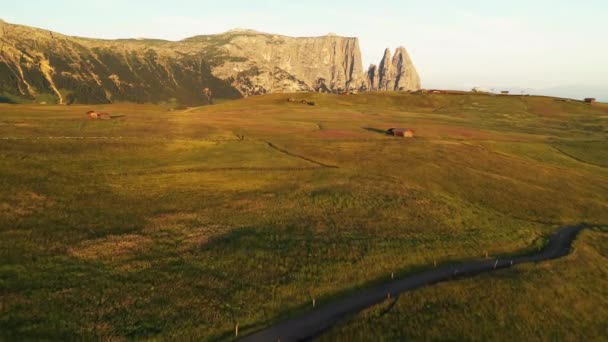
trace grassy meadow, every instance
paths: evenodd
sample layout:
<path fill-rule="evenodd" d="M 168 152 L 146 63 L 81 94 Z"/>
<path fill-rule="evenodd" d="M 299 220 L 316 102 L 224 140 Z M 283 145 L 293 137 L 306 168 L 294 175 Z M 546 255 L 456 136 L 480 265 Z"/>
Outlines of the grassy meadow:
<path fill-rule="evenodd" d="M 313 297 L 318 305 L 348 291 L 438 262 L 504 254 L 538 247 L 556 226 L 573 223 L 607 224 L 608 212 L 608 107 L 543 97 L 464 95 L 417 95 L 401 93 L 371 93 L 352 96 L 309 94 L 261 96 L 177 112 L 156 105 L 58 106 L 0 104 L 0 339 L 14 340 L 129 339 L 194 340 L 232 340 L 237 322 L 242 334 L 311 307 Z M 534 272 L 509 271 L 526 297 L 538 296 L 527 277 L 541 277 Z M 595 239 L 586 258 L 591 260 L 605 258 L 606 233 L 594 232 Z M 578 297 L 585 304 L 606 296 L 598 278 Z M 388 137 L 381 131 L 391 127 L 407 127 L 416 130 L 416 139 Z M 110 111 L 114 120 L 88 120 L 84 113 L 91 109 Z M 477 284 L 477 280 L 444 286 L 434 296 Z M 285 101 L 292 96 L 317 102 L 315 107 Z M 585 263 L 574 266 L 581 272 L 595 266 Z M 447 317 L 455 312 L 436 307 L 438 313 Z M 478 302 L 479 310 L 489 310 L 488 302 Z M 475 290 L 491 296 L 481 284 Z M 539 329 L 552 329 L 553 325 L 539 325 Z M 553 286 L 548 276 L 543 286 Z"/>
<path fill-rule="evenodd" d="M 606 229 L 583 232 L 575 244 L 573 253 L 563 259 L 532 265 L 524 265 L 496 273 L 436 285 L 408 293 L 364 311 L 351 320 L 336 327 L 319 338 L 318 341 L 369 341 L 371 336 L 374 341 L 442 340 L 495 341 L 603 341 L 608 335 L 608 236 Z"/>

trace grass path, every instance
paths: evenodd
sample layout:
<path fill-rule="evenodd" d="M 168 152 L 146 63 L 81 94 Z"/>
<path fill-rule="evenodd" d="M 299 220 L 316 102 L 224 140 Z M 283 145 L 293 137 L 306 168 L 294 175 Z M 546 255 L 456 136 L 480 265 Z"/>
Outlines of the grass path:
<path fill-rule="evenodd" d="M 553 145 L 550 145 L 553 149 L 562 154 L 578 162 L 585 164 L 603 168 L 608 168 L 608 166 L 590 162 L 588 161 L 583 160 L 571 154 L 566 152 L 559 148 Z"/>
<path fill-rule="evenodd" d="M 568 254 L 572 244 L 579 232 L 588 226 L 582 225 L 565 226 L 550 235 L 549 240 L 543 249 L 535 253 L 509 257 L 464 262 L 456 264 L 445 265 L 372 287 L 353 294 L 314 310 L 276 324 L 245 337 L 240 341 L 294 341 L 307 340 L 315 337 L 331 327 L 346 316 L 355 313 L 398 295 L 428 285 L 464 277 L 511 267 L 518 264 L 548 260 L 558 258 Z"/>
<path fill-rule="evenodd" d="M 338 166 L 334 165 L 332 165 L 317 161 L 313 159 L 293 153 L 289 151 L 279 147 L 270 142 L 267 142 L 267 143 L 269 147 L 287 155 L 304 160 L 308 162 L 322 166 L 326 168 L 331 168 L 335 169 L 339 168 Z"/>

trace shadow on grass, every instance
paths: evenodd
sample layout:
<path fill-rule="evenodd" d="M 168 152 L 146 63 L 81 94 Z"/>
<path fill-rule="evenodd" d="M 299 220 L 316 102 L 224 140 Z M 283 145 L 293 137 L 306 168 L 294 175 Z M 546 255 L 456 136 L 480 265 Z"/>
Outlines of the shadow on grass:
<path fill-rule="evenodd" d="M 0 103 L 15 104 L 17 103 L 12 99 L 8 97 L 4 96 L 0 96 Z"/>
<path fill-rule="evenodd" d="M 367 127 L 363 128 L 368 131 L 376 133 L 385 135 L 387 134 L 386 130 L 375 128 Z"/>

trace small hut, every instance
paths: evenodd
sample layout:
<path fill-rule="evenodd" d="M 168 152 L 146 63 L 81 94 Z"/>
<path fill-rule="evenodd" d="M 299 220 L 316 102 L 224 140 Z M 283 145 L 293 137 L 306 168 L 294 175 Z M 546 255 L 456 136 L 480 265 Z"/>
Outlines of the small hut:
<path fill-rule="evenodd" d="M 411 129 L 403 128 L 391 128 L 386 131 L 388 135 L 398 136 L 400 137 L 413 138 L 415 135 L 415 131 Z"/>
<path fill-rule="evenodd" d="M 111 115 L 109 113 L 103 112 L 91 111 L 89 111 L 86 113 L 89 118 L 94 119 L 98 119 L 107 120 L 111 119 Z"/>
<path fill-rule="evenodd" d="M 598 101 L 594 98 L 585 98 L 584 101 L 586 103 L 593 104 L 597 102 Z"/>
<path fill-rule="evenodd" d="M 510 92 L 511 91 L 504 90 L 500 92 L 502 93 L 500 94 L 504 95 L 508 95 Z"/>
<path fill-rule="evenodd" d="M 103 112 L 99 112 L 98 114 L 97 112 L 98 118 L 99 119 L 103 120 L 107 120 L 111 119 L 111 114 L 109 113 Z"/>
<path fill-rule="evenodd" d="M 475 93 L 479 93 L 486 94 L 491 92 L 489 90 L 482 87 L 476 87 L 472 88 L 471 92 Z"/>

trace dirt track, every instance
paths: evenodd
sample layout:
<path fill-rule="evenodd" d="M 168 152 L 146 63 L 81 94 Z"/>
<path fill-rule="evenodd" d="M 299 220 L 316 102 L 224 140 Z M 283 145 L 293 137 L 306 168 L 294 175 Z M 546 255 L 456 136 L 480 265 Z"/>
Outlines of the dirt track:
<path fill-rule="evenodd" d="M 513 266 L 522 263 L 535 262 L 557 258 L 567 255 L 577 235 L 586 225 L 565 226 L 550 235 L 548 244 L 541 250 L 535 253 L 531 254 L 500 259 L 488 259 L 443 266 L 411 275 L 369 288 L 365 289 L 317 308 L 253 333 L 241 339 L 241 341 L 279 341 L 283 342 L 308 340 L 313 338 L 331 327 L 346 316 L 351 315 L 381 302 L 387 298 L 389 294 L 393 297 L 420 287 L 465 276 L 470 276 Z"/>

